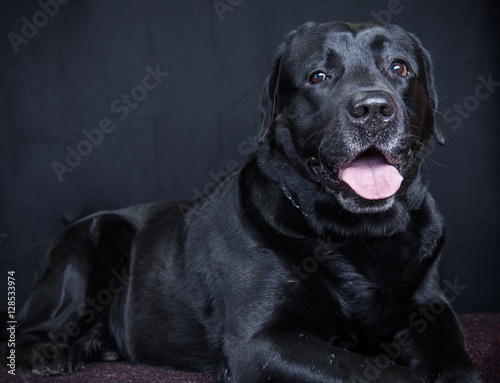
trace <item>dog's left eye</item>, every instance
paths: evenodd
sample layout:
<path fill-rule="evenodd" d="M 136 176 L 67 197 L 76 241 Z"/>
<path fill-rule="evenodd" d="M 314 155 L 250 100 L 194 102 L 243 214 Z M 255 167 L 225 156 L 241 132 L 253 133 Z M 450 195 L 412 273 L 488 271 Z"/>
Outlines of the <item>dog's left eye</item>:
<path fill-rule="evenodd" d="M 404 77 L 408 75 L 408 70 L 405 64 L 401 62 L 397 61 L 396 61 L 391 64 L 391 68 L 390 68 L 393 73 L 399 76 L 400 76 Z"/>
<path fill-rule="evenodd" d="M 310 78 L 310 82 L 314 84 L 319 83 L 327 79 L 329 77 L 324 73 L 319 71 L 314 73 L 313 73 Z"/>

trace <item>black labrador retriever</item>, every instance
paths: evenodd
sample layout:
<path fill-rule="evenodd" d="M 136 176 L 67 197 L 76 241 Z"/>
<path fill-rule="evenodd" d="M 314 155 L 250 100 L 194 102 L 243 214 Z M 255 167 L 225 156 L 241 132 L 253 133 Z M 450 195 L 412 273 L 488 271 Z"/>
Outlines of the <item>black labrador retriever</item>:
<path fill-rule="evenodd" d="M 307 23 L 288 35 L 280 47 L 271 72 L 266 81 L 261 99 L 262 121 L 258 148 L 242 169 L 226 179 L 211 194 L 193 202 L 157 203 L 98 213 L 68 226 L 55 242 L 41 266 L 33 292 L 23 310 L 17 337 L 17 362 L 43 375 L 72 372 L 81 361 L 123 358 L 127 361 L 197 371 L 219 372 L 219 382 L 244 383 L 271 382 L 422 382 L 481 382 L 465 350 L 463 334 L 440 283 L 439 258 L 444 239 L 443 221 L 419 168 L 431 135 L 442 145 L 443 139 L 435 125 L 436 92 L 433 83 L 431 60 L 417 38 L 397 26 L 374 23 Z"/>

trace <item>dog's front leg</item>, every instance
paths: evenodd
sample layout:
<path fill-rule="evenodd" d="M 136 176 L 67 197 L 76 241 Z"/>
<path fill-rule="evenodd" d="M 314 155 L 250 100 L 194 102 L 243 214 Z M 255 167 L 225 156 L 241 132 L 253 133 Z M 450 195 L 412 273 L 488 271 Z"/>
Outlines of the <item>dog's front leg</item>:
<path fill-rule="evenodd" d="M 288 382 L 299 383 L 352 383 L 356 382 L 361 383 L 404 382 L 421 383 L 420 377 L 411 369 L 393 364 L 386 366 L 381 370 L 372 371 L 377 362 L 372 358 L 345 350 L 331 345 L 308 332 L 294 325 L 277 324 L 258 332 L 249 338 L 227 334 L 224 346 L 224 360 L 219 371 L 219 383 L 256 383 L 265 382 L 284 383 Z"/>
<path fill-rule="evenodd" d="M 401 356 L 398 360 L 414 369 L 430 383 L 482 383 L 480 376 L 466 352 L 463 333 L 454 313 L 447 303 L 440 301 L 435 301 L 425 305 L 420 306 L 409 318 L 410 327 L 405 331 L 399 334 L 395 341 L 399 346 Z"/>

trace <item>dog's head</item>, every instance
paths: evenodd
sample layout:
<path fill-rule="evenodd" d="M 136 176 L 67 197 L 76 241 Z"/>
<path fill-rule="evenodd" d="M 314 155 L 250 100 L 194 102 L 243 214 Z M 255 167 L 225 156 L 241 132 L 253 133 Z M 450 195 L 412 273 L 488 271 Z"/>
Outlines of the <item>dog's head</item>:
<path fill-rule="evenodd" d="M 315 24 L 307 23 L 289 34 L 279 49 L 272 71 L 266 81 L 261 99 L 262 123 L 260 138 L 262 145 L 298 173 L 301 178 L 315 184 L 322 192 L 334 197 L 342 208 L 354 213 L 381 212 L 388 210 L 409 186 L 415 177 L 429 139 L 433 134 L 438 142 L 443 144 L 443 139 L 435 127 L 434 115 L 437 99 L 433 81 L 430 57 L 415 37 L 397 26 L 377 23 L 354 24 L 340 23 Z"/>

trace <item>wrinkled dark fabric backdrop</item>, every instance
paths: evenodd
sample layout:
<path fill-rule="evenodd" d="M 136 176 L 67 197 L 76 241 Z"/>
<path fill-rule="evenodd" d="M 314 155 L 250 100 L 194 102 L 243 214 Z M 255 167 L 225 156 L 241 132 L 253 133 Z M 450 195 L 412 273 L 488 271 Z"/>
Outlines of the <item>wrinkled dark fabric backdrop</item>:
<path fill-rule="evenodd" d="M 500 311 L 499 162 L 500 119 L 499 14 L 495 1 L 422 1 L 412 0 L 354 1 L 216 0 L 148 1 L 4 0 L 0 6 L 1 40 L 0 168 L 1 172 L 0 209 L 0 312 L 7 307 L 7 270 L 15 271 L 17 304 L 24 302 L 44 253 L 65 224 L 92 212 L 158 200 L 190 199 L 201 194 L 229 170 L 242 165 L 253 144 L 258 128 L 258 100 L 265 76 L 270 69 L 274 53 L 284 34 L 306 21 L 362 21 L 378 19 L 400 25 L 417 34 L 434 58 L 436 82 L 440 96 L 438 122 L 447 140 L 446 148 L 432 146 L 426 165 L 430 175 L 431 189 L 447 221 L 447 242 L 443 256 L 443 272 L 451 299 L 458 312 Z"/>

